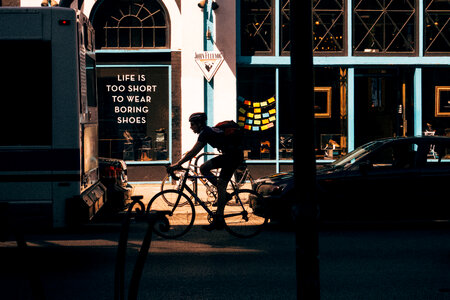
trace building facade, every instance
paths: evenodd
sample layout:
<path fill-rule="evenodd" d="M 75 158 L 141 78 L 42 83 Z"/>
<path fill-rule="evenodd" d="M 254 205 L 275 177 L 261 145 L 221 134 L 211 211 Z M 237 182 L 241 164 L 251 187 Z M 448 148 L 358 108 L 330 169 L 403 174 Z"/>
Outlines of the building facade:
<path fill-rule="evenodd" d="M 125 159 L 128 165 L 130 180 L 136 182 L 158 182 L 164 177 L 164 165 L 177 159 L 195 143 L 196 137 L 189 128 L 188 116 L 193 112 L 206 111 L 210 125 L 226 119 L 235 119 L 245 130 L 244 153 L 254 177 L 292 169 L 292 123 L 288 98 L 292 84 L 289 74 L 290 59 L 289 10 L 290 0 L 245 0 L 209 2 L 196 0 L 87 0 L 79 7 L 94 25 L 96 37 L 97 87 L 100 112 L 100 155 Z M 313 0 L 313 33 L 315 88 L 316 151 L 318 163 L 326 163 L 372 139 L 390 136 L 406 136 L 427 134 L 450 135 L 450 5 L 448 0 L 399 0 L 385 1 L 363 0 Z M 20 6 L 39 6 L 40 1 L 22 0 Z M 308 101 L 299 90 L 294 96 L 297 102 Z M 215 75 L 208 81 L 203 74 L 213 67 Z M 208 53 L 220 53 L 217 57 L 204 57 Z"/>

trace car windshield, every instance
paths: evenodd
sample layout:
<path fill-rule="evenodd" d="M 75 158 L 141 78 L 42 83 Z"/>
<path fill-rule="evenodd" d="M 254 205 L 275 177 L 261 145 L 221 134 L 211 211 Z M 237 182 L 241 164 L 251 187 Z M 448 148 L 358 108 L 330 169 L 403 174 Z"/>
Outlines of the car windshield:
<path fill-rule="evenodd" d="M 331 164 L 330 165 L 331 168 L 342 168 L 353 164 L 358 161 L 369 153 L 374 149 L 385 143 L 382 141 L 374 141 L 369 143 L 368 143 L 359 147 L 351 152 L 341 157 Z"/>

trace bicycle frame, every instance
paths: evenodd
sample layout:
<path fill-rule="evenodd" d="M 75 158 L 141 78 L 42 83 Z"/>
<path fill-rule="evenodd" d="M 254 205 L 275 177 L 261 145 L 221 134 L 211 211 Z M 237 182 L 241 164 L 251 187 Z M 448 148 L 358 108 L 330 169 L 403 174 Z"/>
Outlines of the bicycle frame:
<path fill-rule="evenodd" d="M 200 176 L 196 175 L 194 176 L 189 175 L 189 173 L 190 169 L 183 169 L 185 172 L 183 177 L 182 180 L 181 188 L 179 190 L 180 193 L 174 205 L 173 211 L 174 210 L 175 210 L 182 196 L 181 196 L 184 191 L 187 191 L 193 198 L 194 196 L 195 202 L 193 203 L 197 203 L 209 214 L 207 215 L 213 216 L 214 212 L 210 209 L 208 207 L 205 201 L 204 201 L 198 197 L 198 196 L 186 183 L 189 178 L 197 178 L 197 179 L 201 178 L 205 179 L 205 176 Z M 238 196 L 236 200 L 237 202 L 238 200 L 241 207 L 242 207 L 244 212 L 245 212 L 245 210 L 242 202 L 240 198 Z M 243 213 L 241 212 L 238 213 L 224 216 L 224 218 L 226 217 L 230 217 L 240 215 Z M 237 191 L 235 183 L 231 183 L 234 191 L 235 192 Z"/>
<path fill-rule="evenodd" d="M 235 179 L 234 183 L 239 187 L 243 185 L 248 181 L 252 182 L 252 179 L 249 171 L 245 162 L 244 162 L 235 170 L 234 175 Z M 189 167 L 192 167 L 195 174 L 199 174 L 199 167 L 198 163 L 201 157 L 206 156 L 206 157 L 211 156 L 223 155 L 221 153 L 211 152 L 203 152 L 195 158 L 194 164 L 189 163 Z M 236 176 L 236 172 L 243 166 L 244 166 L 240 180 L 237 180 Z M 206 186 L 210 185 L 209 184 L 205 179 L 204 177 L 199 177 L 200 181 Z M 230 180 L 231 183 L 234 180 Z M 234 187 L 235 191 L 236 187 Z"/>

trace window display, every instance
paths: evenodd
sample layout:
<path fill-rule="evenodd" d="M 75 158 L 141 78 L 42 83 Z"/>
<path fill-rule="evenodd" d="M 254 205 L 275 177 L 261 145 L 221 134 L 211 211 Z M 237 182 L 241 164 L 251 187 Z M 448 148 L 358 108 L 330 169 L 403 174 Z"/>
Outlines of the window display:
<path fill-rule="evenodd" d="M 238 124 L 244 128 L 244 154 L 246 159 L 255 160 L 261 160 L 276 159 L 276 154 L 275 132 L 276 126 L 276 111 L 275 84 L 275 68 L 241 68 L 238 74 L 238 95 L 237 116 Z"/>
<path fill-rule="evenodd" d="M 293 124 L 298 121 L 298 112 L 292 108 L 296 107 L 302 109 L 301 105 L 293 105 L 292 101 L 300 103 L 310 100 L 305 98 L 305 93 L 298 91 L 291 100 L 290 95 L 292 83 L 290 79 L 290 68 L 285 67 L 273 68 L 248 68 L 239 69 L 237 112 L 237 116 L 240 126 L 244 128 L 245 136 L 244 154 L 246 159 L 253 160 L 269 160 L 289 162 L 293 157 L 294 140 Z M 316 159 L 335 159 L 347 152 L 347 116 L 346 69 L 328 67 L 315 69 L 315 103 L 314 107 L 316 138 Z"/>
<path fill-rule="evenodd" d="M 435 68 L 431 67 L 423 69 L 422 86 L 423 89 L 422 93 L 423 97 L 422 108 L 422 133 L 431 132 L 439 136 L 450 136 L 450 87 L 448 77 L 449 68 Z"/>
<path fill-rule="evenodd" d="M 127 161 L 143 161 L 168 160 L 168 143 L 166 133 L 169 127 L 169 68 L 165 66 L 157 67 L 102 67 L 98 69 L 99 113 L 100 156 L 123 159 Z"/>
<path fill-rule="evenodd" d="M 438 117 L 449 117 L 450 115 L 450 86 L 436 86 L 435 89 L 435 116 Z"/>

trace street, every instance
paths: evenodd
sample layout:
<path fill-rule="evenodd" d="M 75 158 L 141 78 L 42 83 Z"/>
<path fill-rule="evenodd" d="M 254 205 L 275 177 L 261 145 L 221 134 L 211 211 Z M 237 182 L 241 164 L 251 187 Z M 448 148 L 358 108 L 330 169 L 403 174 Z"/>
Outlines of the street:
<path fill-rule="evenodd" d="M 144 268 L 140 286 L 138 299 L 296 299 L 295 262 L 295 237 L 292 231 L 271 225 L 264 233 L 251 239 L 238 239 L 223 231 L 207 232 L 196 226 L 185 236 L 176 240 L 165 240 L 154 236 Z M 450 229 L 447 224 L 429 225 L 420 224 L 412 226 L 400 225 L 388 226 L 343 226 L 328 225 L 321 229 L 319 236 L 320 248 L 321 299 L 450 299 Z M 32 299 L 27 271 L 36 270 L 37 277 L 42 282 L 46 299 L 114 299 L 114 273 L 120 226 L 117 222 L 90 225 L 78 230 L 26 236 L 28 247 L 26 256 L 21 254 L 13 241 L 0 243 L 1 263 L 0 279 L 1 299 Z M 129 283 L 136 258 L 146 227 L 144 223 L 134 223 L 130 230 L 125 279 L 126 288 Z"/>

